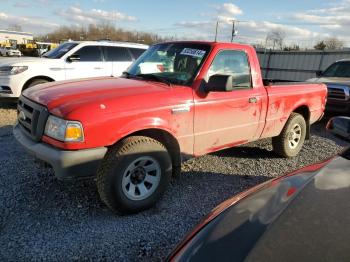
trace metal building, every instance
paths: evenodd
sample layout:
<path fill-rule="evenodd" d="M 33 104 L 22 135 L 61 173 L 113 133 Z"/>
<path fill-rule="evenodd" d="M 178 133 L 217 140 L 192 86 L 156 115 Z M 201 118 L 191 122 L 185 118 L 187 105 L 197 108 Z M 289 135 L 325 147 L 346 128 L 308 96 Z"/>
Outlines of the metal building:
<path fill-rule="evenodd" d="M 33 34 L 31 33 L 26 32 L 22 32 L 6 30 L 0 30 L 0 45 L 3 46 L 15 46 L 21 44 L 26 44 L 32 42 L 33 42 Z"/>
<path fill-rule="evenodd" d="M 258 55 L 262 71 L 263 77 L 269 79 L 276 79 L 286 81 L 303 81 L 315 77 L 316 71 L 323 70 L 336 61 L 347 58 L 350 58 L 350 50 L 342 51 L 271 51 L 257 50 Z"/>

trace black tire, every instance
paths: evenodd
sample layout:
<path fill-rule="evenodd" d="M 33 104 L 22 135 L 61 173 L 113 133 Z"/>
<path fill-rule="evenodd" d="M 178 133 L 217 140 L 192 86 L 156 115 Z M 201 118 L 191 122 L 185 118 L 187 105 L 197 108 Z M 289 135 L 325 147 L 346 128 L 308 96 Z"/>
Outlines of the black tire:
<path fill-rule="evenodd" d="M 285 125 L 280 135 L 276 137 L 272 138 L 272 142 L 274 151 L 281 156 L 289 158 L 294 157 L 299 153 L 304 143 L 306 135 L 307 130 L 306 126 L 306 122 L 303 116 L 297 113 L 292 113 Z M 297 138 L 293 139 L 295 134 L 299 133 L 300 129 L 300 138 L 297 134 L 298 140 Z M 297 130 L 297 132 L 294 131 Z"/>
<path fill-rule="evenodd" d="M 157 202 L 165 191 L 171 179 L 172 171 L 172 163 L 170 155 L 164 146 L 159 142 L 151 138 L 142 136 L 133 136 L 125 139 L 110 148 L 105 157 L 102 161 L 97 172 L 97 187 L 101 200 L 111 209 L 118 214 L 127 213 L 136 213 L 151 207 Z M 134 171 L 129 172 L 130 165 L 134 166 L 135 161 L 141 158 L 150 158 L 158 163 L 158 174 L 160 174 L 160 178 L 154 192 L 146 198 L 138 200 L 130 199 L 130 194 L 128 197 L 127 186 L 123 186 L 123 180 L 125 184 L 126 177 L 134 175 Z M 134 188 L 139 186 L 137 183 L 129 182 L 129 191 L 132 183 Z M 143 179 L 143 183 L 147 183 L 146 178 Z M 146 175 L 150 174 L 145 171 Z M 137 191 L 135 188 L 135 195 Z"/>
<path fill-rule="evenodd" d="M 48 80 L 42 79 L 34 79 L 34 80 L 30 82 L 30 84 L 26 87 L 29 88 L 33 86 L 40 85 L 38 84 L 43 84 L 49 82 Z"/>

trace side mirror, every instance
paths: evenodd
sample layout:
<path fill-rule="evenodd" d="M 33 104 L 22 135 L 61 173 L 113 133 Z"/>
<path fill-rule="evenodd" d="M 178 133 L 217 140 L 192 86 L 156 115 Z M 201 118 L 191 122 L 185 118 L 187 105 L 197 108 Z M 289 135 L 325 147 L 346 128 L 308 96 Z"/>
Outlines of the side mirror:
<path fill-rule="evenodd" d="M 318 77 L 322 77 L 323 71 L 319 70 L 317 71 L 316 72 L 316 76 Z"/>
<path fill-rule="evenodd" d="M 350 142 L 350 117 L 335 117 L 331 119 L 330 119 L 326 126 L 327 130 L 331 132 L 331 133 L 340 137 L 346 140 L 349 140 Z"/>
<path fill-rule="evenodd" d="M 205 87 L 205 91 L 208 92 L 228 92 L 233 90 L 233 76 L 229 75 L 221 75 L 217 74 L 210 77 L 208 82 Z"/>
<path fill-rule="evenodd" d="M 74 54 L 70 56 L 67 58 L 68 63 L 69 62 L 75 62 L 80 61 L 80 59 L 79 55 L 76 55 Z"/>

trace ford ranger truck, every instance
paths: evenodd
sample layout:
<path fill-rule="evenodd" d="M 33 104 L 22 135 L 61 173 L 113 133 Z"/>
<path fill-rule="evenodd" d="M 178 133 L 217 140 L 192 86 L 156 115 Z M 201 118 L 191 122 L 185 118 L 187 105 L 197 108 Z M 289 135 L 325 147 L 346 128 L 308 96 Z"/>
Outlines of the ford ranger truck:
<path fill-rule="evenodd" d="M 155 204 L 164 192 L 173 176 L 179 174 L 182 160 L 261 139 L 271 137 L 275 152 L 284 157 L 295 157 L 301 149 L 310 132 L 309 127 L 323 116 L 327 92 L 326 86 L 320 83 L 296 84 L 268 83 L 262 79 L 258 60 L 255 50 L 252 46 L 230 43 L 206 42 L 168 42 L 154 45 L 148 50 L 119 78 L 105 77 L 43 84 L 26 89 L 18 100 L 18 122 L 14 128 L 14 134 L 19 143 L 28 151 L 54 168 L 55 174 L 59 179 L 69 179 L 97 174 L 97 188 L 103 202 L 110 208 L 118 213 L 134 213 L 148 208 Z"/>
<path fill-rule="evenodd" d="M 328 97 L 326 107 L 326 111 L 341 114 L 350 115 L 350 59 L 345 59 L 336 62 L 332 64 L 324 71 L 317 71 L 317 78 L 307 80 L 311 82 L 315 82 L 326 83 L 328 90 Z"/>

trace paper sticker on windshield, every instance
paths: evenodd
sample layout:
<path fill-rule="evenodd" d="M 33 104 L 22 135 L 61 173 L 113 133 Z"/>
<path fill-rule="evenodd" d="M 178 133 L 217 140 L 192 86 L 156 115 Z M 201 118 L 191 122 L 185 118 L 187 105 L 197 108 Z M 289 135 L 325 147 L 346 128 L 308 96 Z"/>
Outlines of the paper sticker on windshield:
<path fill-rule="evenodd" d="M 186 55 L 195 57 L 200 58 L 201 58 L 205 55 L 206 51 L 197 49 L 185 48 L 184 48 L 181 53 L 181 55 Z"/>

